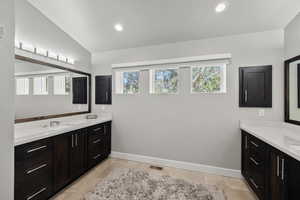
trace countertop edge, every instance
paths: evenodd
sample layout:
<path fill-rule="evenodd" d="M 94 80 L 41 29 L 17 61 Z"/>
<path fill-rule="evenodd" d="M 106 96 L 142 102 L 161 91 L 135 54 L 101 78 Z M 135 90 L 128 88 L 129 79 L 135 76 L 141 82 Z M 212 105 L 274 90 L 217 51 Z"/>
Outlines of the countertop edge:
<path fill-rule="evenodd" d="M 256 137 L 264 142 L 277 149 L 286 154 L 299 161 L 300 161 L 300 156 L 289 150 L 275 143 L 274 143 L 266 138 L 261 136 L 261 134 L 258 134 L 254 132 L 256 131 L 252 131 L 251 128 L 248 128 L 247 125 L 243 125 L 241 122 L 240 127 L 240 129 L 245 131 L 250 134 Z"/>
<path fill-rule="evenodd" d="M 72 131 L 80 129 L 85 128 L 99 124 L 107 122 L 112 121 L 112 118 L 108 118 L 106 119 L 102 119 L 98 121 L 89 122 L 89 123 L 75 125 L 71 127 L 65 129 L 59 130 L 49 131 L 49 134 L 42 135 L 38 136 L 34 135 L 30 138 L 21 138 L 16 140 L 15 138 L 14 142 L 14 146 L 16 147 L 25 144 L 44 139 L 67 133 Z"/>

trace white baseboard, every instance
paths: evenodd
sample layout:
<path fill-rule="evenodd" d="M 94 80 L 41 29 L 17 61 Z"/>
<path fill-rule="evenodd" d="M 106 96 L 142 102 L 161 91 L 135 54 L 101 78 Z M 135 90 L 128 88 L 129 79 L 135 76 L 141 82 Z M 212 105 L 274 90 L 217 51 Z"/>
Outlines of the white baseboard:
<path fill-rule="evenodd" d="M 199 171 L 201 172 L 219 175 L 230 177 L 238 178 L 242 178 L 241 172 L 240 170 L 236 170 L 223 168 L 212 166 L 193 163 L 180 161 L 171 160 L 159 158 L 140 155 L 134 154 L 115 152 L 113 151 L 110 156 L 110 157 L 140 162 L 148 163 L 148 164 L 164 166 L 177 168 L 195 171 Z"/>

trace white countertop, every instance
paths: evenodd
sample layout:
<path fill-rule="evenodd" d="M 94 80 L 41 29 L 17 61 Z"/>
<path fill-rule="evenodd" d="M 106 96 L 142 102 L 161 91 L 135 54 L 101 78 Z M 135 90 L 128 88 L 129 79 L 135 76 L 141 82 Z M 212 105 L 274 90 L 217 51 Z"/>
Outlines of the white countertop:
<path fill-rule="evenodd" d="M 282 122 L 268 121 L 240 121 L 240 127 L 241 129 L 258 138 L 268 144 L 274 147 L 292 157 L 299 161 L 300 161 L 300 126 Z"/>
<path fill-rule="evenodd" d="M 112 113 L 100 113 L 102 114 L 97 114 L 99 118 L 95 119 L 85 119 L 86 115 L 79 115 L 67 117 L 57 118 L 45 120 L 15 124 L 14 131 L 14 144 L 15 146 L 35 141 L 46 138 L 65 133 L 75 130 L 91 126 L 112 120 Z M 50 121 L 59 121 L 60 125 L 56 127 L 49 127 Z"/>

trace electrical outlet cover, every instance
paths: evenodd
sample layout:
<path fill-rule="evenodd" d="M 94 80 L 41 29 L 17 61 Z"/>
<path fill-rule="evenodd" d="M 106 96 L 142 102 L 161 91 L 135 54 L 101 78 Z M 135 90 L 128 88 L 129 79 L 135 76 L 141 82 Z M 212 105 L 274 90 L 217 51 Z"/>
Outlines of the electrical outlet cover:
<path fill-rule="evenodd" d="M 258 114 L 259 114 L 260 117 L 263 117 L 265 114 L 265 110 L 264 109 L 260 109 Z"/>

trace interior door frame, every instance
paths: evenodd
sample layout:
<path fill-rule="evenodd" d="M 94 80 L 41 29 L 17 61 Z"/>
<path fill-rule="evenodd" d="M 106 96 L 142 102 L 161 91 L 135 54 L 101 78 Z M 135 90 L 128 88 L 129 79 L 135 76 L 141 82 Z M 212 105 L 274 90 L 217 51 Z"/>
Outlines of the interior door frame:
<path fill-rule="evenodd" d="M 91 113 L 91 74 L 77 70 L 68 68 L 58 65 L 50 63 L 35 59 L 27 57 L 20 55 L 15 54 L 15 59 L 19 60 L 36 64 L 44 65 L 55 68 L 68 71 L 75 73 L 81 74 L 86 76 L 89 78 L 88 83 L 88 111 L 79 112 L 67 113 L 57 114 L 53 115 L 39 116 L 30 118 L 16 119 L 15 118 L 15 123 L 20 123 L 34 121 L 42 120 L 47 119 L 63 117 L 77 115 Z"/>
<path fill-rule="evenodd" d="M 300 121 L 290 119 L 289 111 L 290 107 L 289 100 L 289 80 L 290 80 L 289 73 L 290 64 L 293 62 L 300 60 L 300 55 L 299 55 L 285 61 L 284 64 L 284 108 L 285 118 L 285 122 L 294 124 L 299 125 L 300 125 Z"/>

